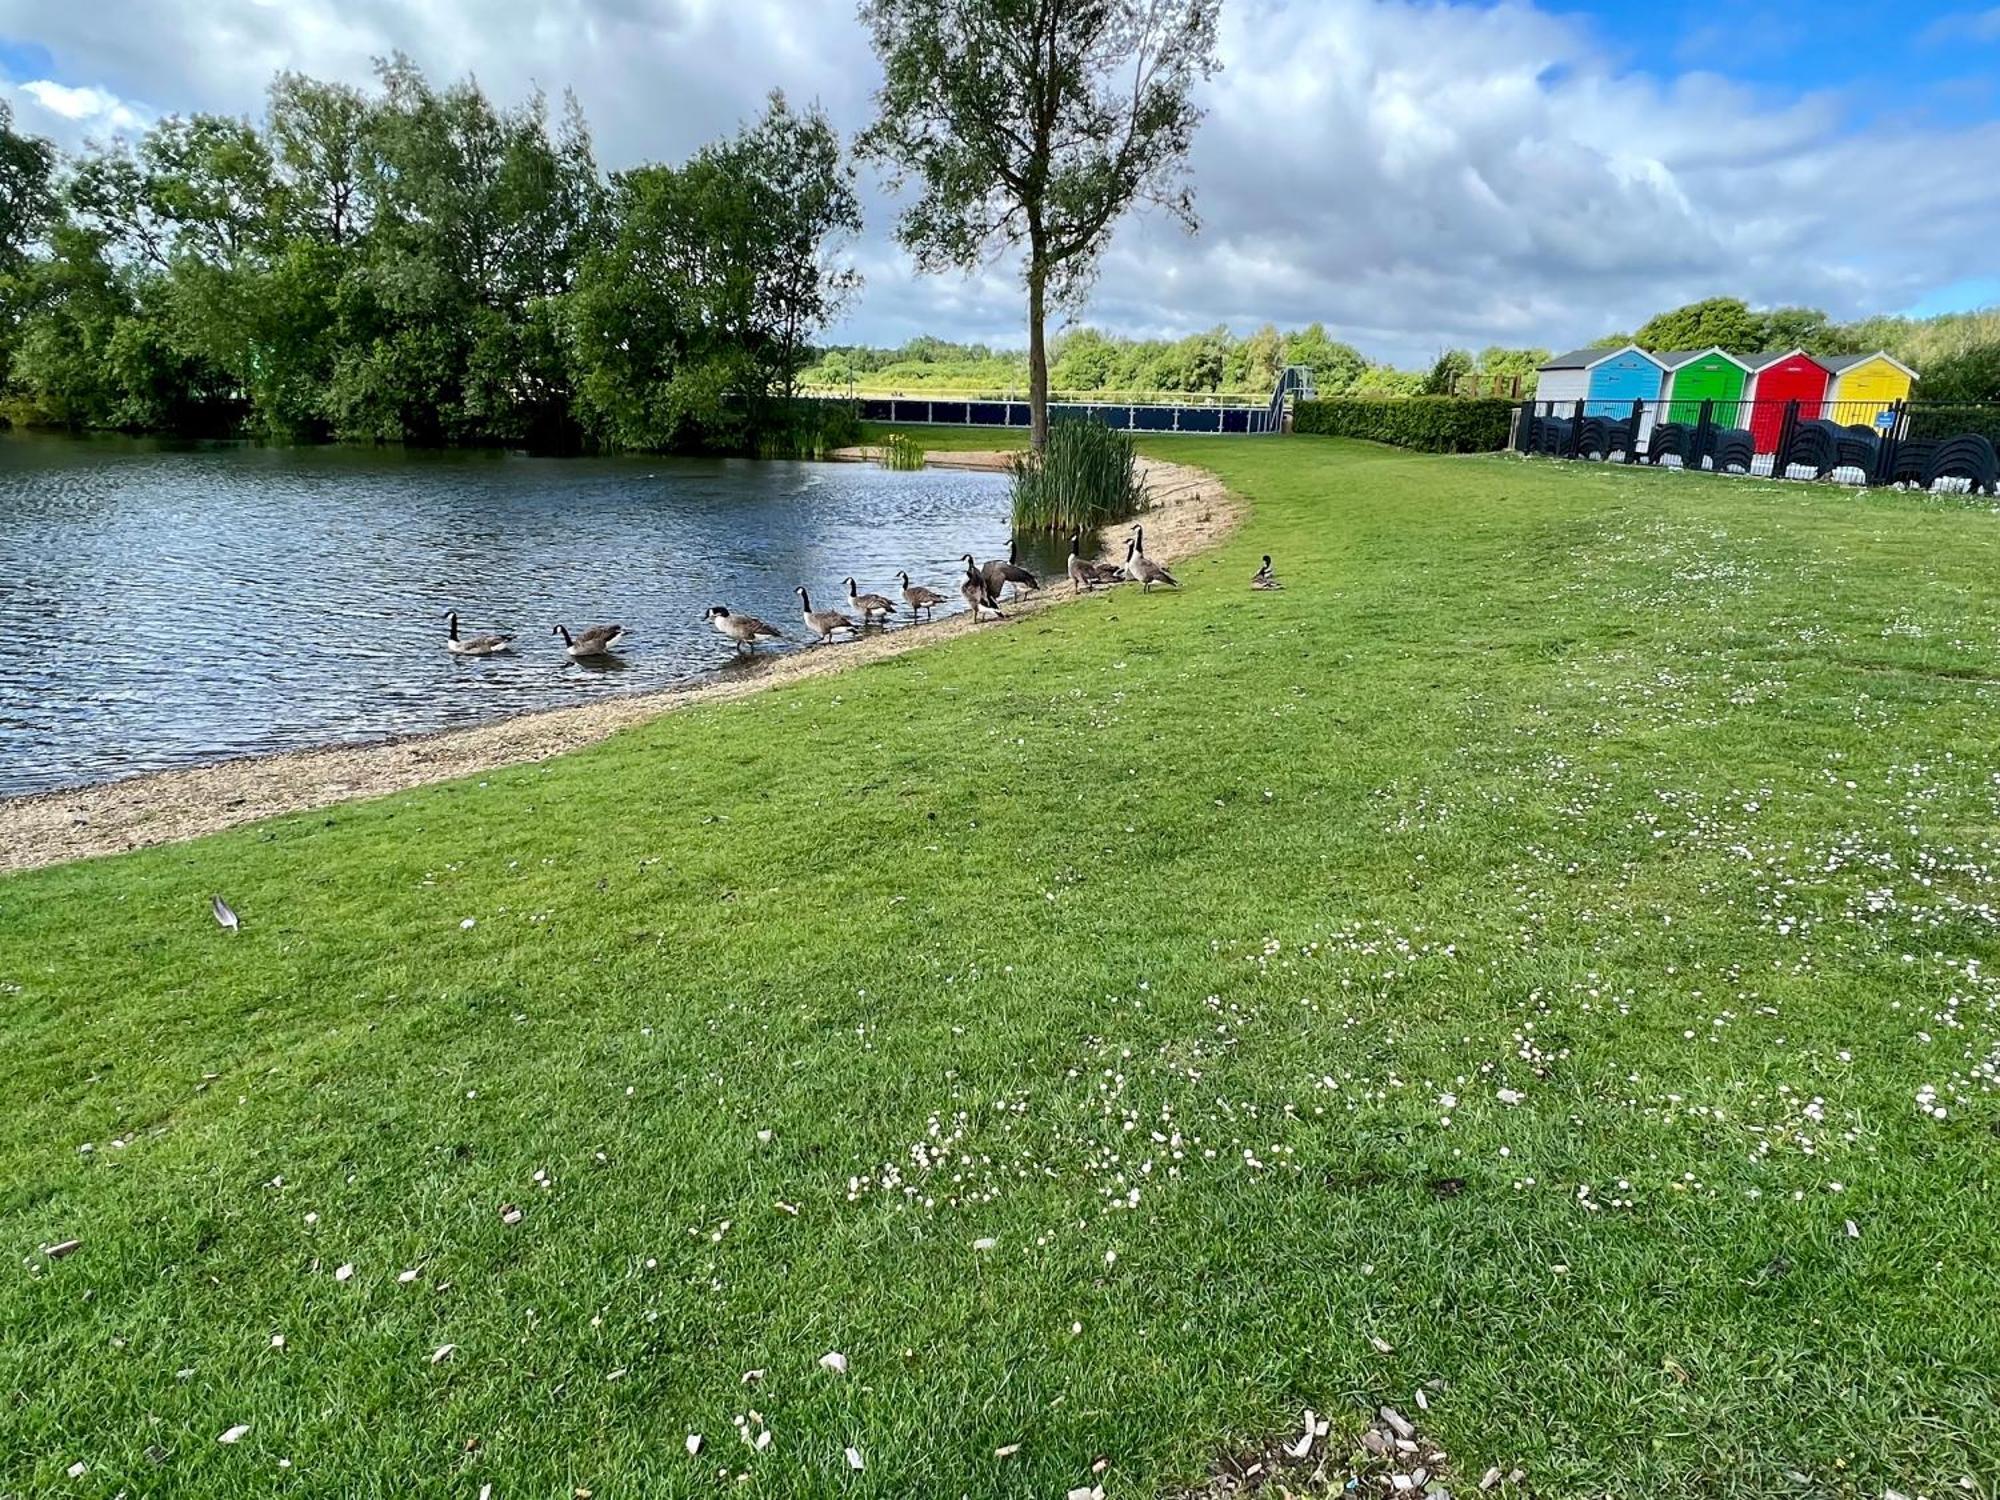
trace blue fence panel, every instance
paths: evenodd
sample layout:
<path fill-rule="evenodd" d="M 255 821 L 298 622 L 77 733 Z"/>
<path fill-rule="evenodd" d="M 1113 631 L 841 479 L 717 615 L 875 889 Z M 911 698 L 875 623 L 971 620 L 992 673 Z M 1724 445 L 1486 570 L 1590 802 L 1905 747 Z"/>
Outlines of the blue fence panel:
<path fill-rule="evenodd" d="M 867 399 L 860 402 L 861 416 L 863 421 L 884 422 L 893 421 L 893 402 L 881 399 Z"/>
<path fill-rule="evenodd" d="M 1180 408 L 1179 413 L 1179 427 L 1182 432 L 1217 432 L 1221 430 L 1219 409 L 1214 408 Z"/>
<path fill-rule="evenodd" d="M 1008 423 L 1007 408 L 1004 403 L 990 402 L 976 402 L 970 404 L 969 425 L 990 426 L 1004 426 Z"/>
<path fill-rule="evenodd" d="M 1247 433 L 1249 429 L 1250 408 L 1225 408 L 1222 412 L 1222 425 L 1220 430 L 1226 433 Z"/>
<path fill-rule="evenodd" d="M 1131 418 L 1134 431 L 1172 431 L 1174 426 L 1174 410 L 1168 407 L 1148 406 L 1131 407 Z"/>
<path fill-rule="evenodd" d="M 972 420 L 969 414 L 971 404 L 961 401 L 940 401 L 934 403 L 931 418 L 934 423 L 960 425 L 970 425 Z"/>

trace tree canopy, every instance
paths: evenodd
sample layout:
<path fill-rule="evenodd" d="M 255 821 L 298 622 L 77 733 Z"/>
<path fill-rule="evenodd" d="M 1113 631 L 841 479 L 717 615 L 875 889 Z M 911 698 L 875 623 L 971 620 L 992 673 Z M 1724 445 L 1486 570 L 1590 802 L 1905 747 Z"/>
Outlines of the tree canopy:
<path fill-rule="evenodd" d="M 74 425 L 538 446 L 748 447 L 782 421 L 811 344 L 857 282 L 840 253 L 860 219 L 840 140 L 819 111 L 797 112 L 774 94 L 761 117 L 679 165 L 650 165 L 606 179 L 573 99 L 554 111 L 540 94 L 502 106 L 469 80 L 441 86 L 398 56 L 380 63 L 373 91 L 279 73 L 260 122 L 209 115 L 179 116 L 66 162 L 0 117 L 0 267 L 9 409 L 18 418 Z"/>
<path fill-rule="evenodd" d="M 900 219 L 899 236 L 923 269 L 971 268 L 1004 249 L 1022 248 L 1028 303 L 1028 373 L 1034 445 L 1047 442 L 1048 365 L 1045 329 L 1048 305 L 1075 306 L 1087 291 L 1116 222 L 1135 204 L 1154 204 L 1191 231 L 1197 222 L 1183 164 L 1201 115 L 1191 96 L 1195 84 L 1216 70 L 1217 0 L 867 0 L 860 11 L 883 67 L 877 119 L 861 139 L 861 150 L 890 167 L 897 186 L 915 185 L 916 195 Z"/>

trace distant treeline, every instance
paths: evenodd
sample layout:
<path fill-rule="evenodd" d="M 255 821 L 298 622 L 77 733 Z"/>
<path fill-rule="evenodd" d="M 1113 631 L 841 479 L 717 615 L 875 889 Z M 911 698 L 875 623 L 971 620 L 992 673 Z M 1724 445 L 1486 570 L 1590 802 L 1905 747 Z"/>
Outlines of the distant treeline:
<path fill-rule="evenodd" d="M 64 159 L 45 141 L 18 133 L 0 105 L 0 358 L 7 415 L 18 422 L 149 431 L 638 449 L 783 447 L 794 438 L 790 393 L 815 337 L 856 282 L 835 253 L 861 220 L 841 142 L 819 111 L 795 112 L 776 94 L 760 119 L 682 162 L 603 175 L 573 99 L 552 120 L 544 98 L 498 107 L 471 81 L 439 88 L 405 58 L 382 62 L 373 91 L 283 73 L 272 82 L 262 122 L 208 115 L 168 118 L 141 136 Z"/>
<path fill-rule="evenodd" d="M 1242 337 L 1223 327 L 1171 341 L 1123 339 L 1088 327 L 1072 328 L 1051 343 L 1051 383 L 1063 395 L 1226 394 L 1270 396 L 1285 366 L 1310 366 L 1322 394 L 1403 395 L 1424 393 L 1432 376 L 1429 371 L 1404 371 L 1370 360 L 1351 345 L 1333 339 L 1319 322 L 1287 333 L 1270 324 Z M 820 389 L 943 390 L 998 394 L 1026 389 L 1026 353 L 924 337 L 892 349 L 852 346 L 829 346 L 801 378 Z M 1531 372 L 1550 355 L 1548 350 L 1493 348 L 1465 358 L 1464 374 L 1502 380 Z"/>
<path fill-rule="evenodd" d="M 1533 394 L 1536 367 L 1551 357 L 1545 347 L 1442 351 L 1427 369 L 1407 370 L 1372 361 L 1351 345 L 1333 340 L 1320 323 L 1288 334 L 1269 324 L 1244 337 L 1221 328 L 1171 341 L 1121 339 L 1087 327 L 1075 328 L 1054 340 L 1050 378 L 1064 396 L 1202 393 L 1269 396 L 1287 364 L 1311 367 L 1321 396 L 1512 394 L 1517 376 L 1522 394 Z M 1612 332 L 1593 342 L 1612 346 L 1632 342 L 1651 350 L 1721 347 L 1737 354 L 1800 348 L 1822 356 L 1886 350 L 1922 373 L 1921 397 L 1954 401 L 2000 400 L 2000 308 L 1921 319 L 1881 316 L 1841 325 L 1816 308 L 1755 310 L 1738 299 L 1710 299 L 1660 314 L 1633 333 Z M 821 389 L 926 390 L 1002 394 L 1026 387 L 1025 353 L 924 337 L 895 348 L 838 345 L 823 350 L 801 379 Z"/>

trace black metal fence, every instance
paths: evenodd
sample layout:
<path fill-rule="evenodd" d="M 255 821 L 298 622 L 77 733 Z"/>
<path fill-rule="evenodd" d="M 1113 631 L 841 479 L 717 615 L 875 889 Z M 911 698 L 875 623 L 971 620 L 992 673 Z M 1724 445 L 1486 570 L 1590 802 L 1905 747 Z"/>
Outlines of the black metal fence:
<path fill-rule="evenodd" d="M 1925 489 L 1962 482 L 1972 491 L 2000 495 L 2000 465 L 1993 438 L 2000 433 L 2000 407 L 1934 406 L 1909 402 L 1703 400 L 1526 402 L 1517 409 L 1512 447 L 1523 454 L 1800 479 L 1835 479 L 1861 485 L 1915 484 Z"/>

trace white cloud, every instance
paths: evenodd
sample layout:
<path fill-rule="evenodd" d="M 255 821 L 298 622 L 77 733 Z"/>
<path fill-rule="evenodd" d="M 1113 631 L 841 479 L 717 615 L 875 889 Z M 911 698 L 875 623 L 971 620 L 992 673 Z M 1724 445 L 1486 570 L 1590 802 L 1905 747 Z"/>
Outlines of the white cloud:
<path fill-rule="evenodd" d="M 144 114 L 102 88 L 68 86 L 49 80 L 34 80 L 19 84 L 19 91 L 53 116 L 74 124 L 93 127 L 106 127 L 114 133 L 142 128 L 145 122 Z"/>
<path fill-rule="evenodd" d="M 2000 126 L 1877 119 L 1864 134 L 1845 123 L 1854 100 L 1819 93 L 1777 100 L 1713 75 L 1687 71 L 1668 81 L 1621 66 L 1590 23 L 1511 0 L 1496 5 L 1414 0 L 1227 0 L 1223 71 L 1204 92 L 1209 114 L 1191 161 L 1204 230 L 1192 241 L 1158 219 L 1134 218 L 1117 236 L 1085 317 L 1131 334 L 1318 320 L 1373 355 L 1415 363 L 1445 344 L 1573 344 L 1692 297 L 1737 293 L 1757 302 L 1810 302 L 1844 316 L 1909 305 L 1940 287 L 1988 272 L 2000 231 L 2000 204 L 1965 163 L 2000 159 Z M 848 0 L 285 0 L 96 0 L 88 5 L 0 0 L 0 35 L 33 36 L 79 93 L 143 115 L 124 100 L 256 114 L 269 76 L 282 67 L 365 82 L 374 57 L 405 50 L 437 77 L 473 75 L 499 97 L 575 89 L 609 167 L 679 157 L 753 113 L 770 87 L 822 104 L 846 132 L 866 124 L 876 70 Z M 1024 302 L 1008 265 L 961 277 L 917 277 L 892 243 L 893 205 L 870 183 L 868 232 L 857 253 L 870 281 L 840 333 L 890 342 L 921 332 L 1020 343 Z M 78 123 L 43 106 L 68 140 Z"/>

